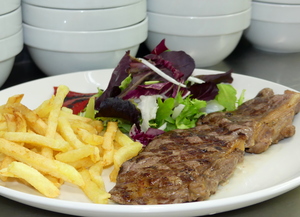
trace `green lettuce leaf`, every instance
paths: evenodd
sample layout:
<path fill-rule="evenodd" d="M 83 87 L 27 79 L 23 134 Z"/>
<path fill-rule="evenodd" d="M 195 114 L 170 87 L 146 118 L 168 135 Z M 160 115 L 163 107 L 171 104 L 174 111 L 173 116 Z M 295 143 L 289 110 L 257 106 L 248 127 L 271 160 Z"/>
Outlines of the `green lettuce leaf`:
<path fill-rule="evenodd" d="M 236 108 L 237 98 L 236 96 L 237 92 L 235 88 L 231 85 L 230 84 L 226 84 L 220 83 L 222 84 L 217 84 L 217 86 L 219 90 L 219 92 L 215 98 L 218 102 L 220 104 L 224 107 L 226 111 L 234 111 Z"/>

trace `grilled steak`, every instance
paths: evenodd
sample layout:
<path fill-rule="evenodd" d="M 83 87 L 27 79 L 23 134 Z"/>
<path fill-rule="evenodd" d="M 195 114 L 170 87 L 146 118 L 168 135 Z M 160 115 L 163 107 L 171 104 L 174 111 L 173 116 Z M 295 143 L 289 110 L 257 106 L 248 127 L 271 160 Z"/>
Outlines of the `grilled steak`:
<path fill-rule="evenodd" d="M 122 204 L 167 204 L 206 200 L 210 195 L 215 193 L 219 185 L 227 180 L 234 171 L 238 163 L 242 161 L 245 149 L 251 152 L 258 153 L 267 149 L 269 145 L 294 134 L 294 128 L 291 124 L 293 117 L 299 110 L 300 94 L 288 91 L 283 95 L 274 95 L 270 89 L 264 89 L 258 94 L 256 98 L 245 103 L 239 107 L 237 111 L 233 112 L 219 112 L 208 115 L 200 119 L 197 127 L 185 130 L 176 130 L 165 133 L 157 137 L 137 156 L 128 161 L 123 164 L 119 173 L 115 187 L 110 191 L 111 199 L 116 202 Z"/>
<path fill-rule="evenodd" d="M 257 96 L 241 105 L 238 109 L 233 112 L 219 112 L 210 114 L 199 119 L 198 124 L 201 125 L 211 125 L 221 127 L 226 127 L 231 130 L 240 131 L 248 137 L 245 146 L 246 152 L 253 153 L 260 153 L 266 151 L 271 144 L 277 143 L 284 138 L 293 136 L 295 132 L 295 128 L 292 124 L 294 117 L 294 115 L 298 113 L 300 108 L 300 94 L 289 90 L 285 91 L 285 94 L 279 95 L 275 95 L 272 89 L 266 88 L 259 92 Z"/>

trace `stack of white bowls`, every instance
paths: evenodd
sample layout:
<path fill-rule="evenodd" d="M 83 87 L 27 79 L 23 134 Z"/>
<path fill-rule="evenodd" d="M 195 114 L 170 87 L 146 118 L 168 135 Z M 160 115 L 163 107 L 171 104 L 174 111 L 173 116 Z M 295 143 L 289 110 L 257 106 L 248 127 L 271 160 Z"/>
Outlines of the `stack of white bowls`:
<path fill-rule="evenodd" d="M 245 37 L 257 48 L 261 50 L 272 52 L 281 53 L 289 53 L 300 52 L 300 0 L 257 0 L 252 2 L 252 15 L 250 27 L 245 31 Z"/>
<path fill-rule="evenodd" d="M 0 0 L 0 87 L 6 81 L 12 69 L 14 63 L 15 57 L 18 53 L 20 53 L 23 47 L 22 26 L 22 22 L 21 7 L 20 0 Z"/>
<path fill-rule="evenodd" d="M 147 5 L 149 24 L 148 38 L 145 43 L 151 51 L 162 39 L 166 39 L 166 46 L 171 50 L 184 50 L 194 58 L 196 63 L 196 67 L 208 67 L 219 63 L 231 53 L 237 45 L 244 30 L 249 26 L 251 17 L 251 0 L 163 0 L 148 0 Z"/>
<path fill-rule="evenodd" d="M 146 7 L 146 0 L 115 0 L 111 1 L 103 0 L 50 0 L 22 0 L 24 41 L 34 62 L 47 75 L 55 75 L 79 71 L 100 69 L 107 68 L 114 68 L 128 49 L 131 55 L 135 56 L 141 43 L 146 40 L 147 36 L 148 23 Z"/>

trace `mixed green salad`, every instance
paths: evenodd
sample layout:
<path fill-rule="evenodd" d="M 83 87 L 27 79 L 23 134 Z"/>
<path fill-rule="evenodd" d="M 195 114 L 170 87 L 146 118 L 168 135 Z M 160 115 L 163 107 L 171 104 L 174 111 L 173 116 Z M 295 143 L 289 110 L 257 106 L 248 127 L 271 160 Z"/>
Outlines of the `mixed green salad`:
<path fill-rule="evenodd" d="M 126 132 L 135 140 L 147 145 L 155 136 L 174 129 L 185 129 L 194 127 L 199 117 L 208 113 L 218 111 L 232 111 L 243 102 L 243 92 L 238 98 L 236 89 L 230 84 L 233 80 L 231 71 L 219 74 L 203 75 L 192 75 L 195 68 L 195 63 L 192 57 L 182 51 L 170 51 L 165 45 L 164 39 L 151 53 L 141 58 L 137 58 L 130 56 L 130 52 L 127 51 L 113 72 L 106 90 L 99 90 L 98 93 L 83 94 L 71 92 L 65 106 L 73 108 L 74 113 L 78 113 L 87 117 L 100 119 L 105 122 L 113 120 L 118 121 L 120 129 Z"/>

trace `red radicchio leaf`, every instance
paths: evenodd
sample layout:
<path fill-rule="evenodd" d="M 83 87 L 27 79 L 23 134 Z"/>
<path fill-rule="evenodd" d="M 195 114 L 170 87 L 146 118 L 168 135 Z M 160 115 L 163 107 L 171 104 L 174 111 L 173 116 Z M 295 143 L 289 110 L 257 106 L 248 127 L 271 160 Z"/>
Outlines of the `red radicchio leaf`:
<path fill-rule="evenodd" d="M 69 91 L 69 92 L 65 98 L 64 101 L 63 106 L 68 108 L 72 109 L 74 114 L 77 114 L 81 112 L 86 106 L 90 98 L 91 97 L 97 93 L 82 93 L 71 91 Z M 57 91 L 57 87 L 54 87 L 54 95 L 55 95 Z"/>

